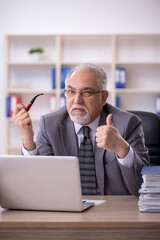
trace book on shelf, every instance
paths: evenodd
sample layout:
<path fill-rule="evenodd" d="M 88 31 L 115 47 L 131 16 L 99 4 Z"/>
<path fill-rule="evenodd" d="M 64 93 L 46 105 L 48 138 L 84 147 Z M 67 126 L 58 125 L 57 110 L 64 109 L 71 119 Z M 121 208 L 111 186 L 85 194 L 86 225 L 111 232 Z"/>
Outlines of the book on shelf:
<path fill-rule="evenodd" d="M 60 101 L 60 107 L 62 107 L 66 105 L 66 97 L 65 96 L 61 96 Z"/>
<path fill-rule="evenodd" d="M 160 96 L 157 96 L 156 99 L 156 112 L 160 117 Z"/>
<path fill-rule="evenodd" d="M 117 66 L 116 71 L 116 78 L 115 76 L 116 84 L 116 88 L 125 88 L 126 86 L 126 69 L 124 68 L 118 68 Z"/>
<path fill-rule="evenodd" d="M 70 67 L 64 67 L 62 68 L 61 69 L 61 89 L 65 89 L 65 80 L 71 69 Z"/>
<path fill-rule="evenodd" d="M 11 116 L 10 109 L 10 96 L 7 96 L 6 101 L 6 117 L 10 117 Z"/>
<path fill-rule="evenodd" d="M 143 182 L 141 187 L 139 191 L 140 195 L 139 194 L 139 199 L 138 203 L 139 209 L 141 212 L 160 212 L 160 166 L 148 166 L 142 168 L 142 174 Z"/>
<path fill-rule="evenodd" d="M 56 89 L 56 72 L 55 68 L 52 68 L 51 72 L 52 70 L 52 89 Z"/>
<path fill-rule="evenodd" d="M 56 96 L 54 95 L 50 97 L 50 112 L 54 112 L 56 109 Z M 66 105 L 66 100 L 65 96 L 61 96 L 60 99 L 60 107 L 62 107 Z"/>
<path fill-rule="evenodd" d="M 120 108 L 121 106 L 120 96 L 116 96 L 116 107 Z"/>
<path fill-rule="evenodd" d="M 14 95 L 10 96 L 7 96 L 6 101 L 6 117 L 11 117 L 13 113 L 13 111 L 16 105 L 22 102 L 21 99 L 21 97 Z"/>
<path fill-rule="evenodd" d="M 54 95 L 50 97 L 50 112 L 54 112 L 56 109 L 56 96 Z"/>

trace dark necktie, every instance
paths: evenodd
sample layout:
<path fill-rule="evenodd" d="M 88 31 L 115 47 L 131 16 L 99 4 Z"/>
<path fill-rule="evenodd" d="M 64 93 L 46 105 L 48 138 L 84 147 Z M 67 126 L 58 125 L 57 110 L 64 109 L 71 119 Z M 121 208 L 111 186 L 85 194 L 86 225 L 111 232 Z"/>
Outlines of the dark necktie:
<path fill-rule="evenodd" d="M 84 136 L 84 137 L 80 145 L 79 154 L 79 161 L 80 169 L 81 181 L 82 191 L 82 195 L 96 195 L 96 184 L 95 165 L 93 152 L 93 148 L 92 143 L 90 137 L 90 129 L 87 125 L 86 127 L 82 127 L 82 132 Z"/>

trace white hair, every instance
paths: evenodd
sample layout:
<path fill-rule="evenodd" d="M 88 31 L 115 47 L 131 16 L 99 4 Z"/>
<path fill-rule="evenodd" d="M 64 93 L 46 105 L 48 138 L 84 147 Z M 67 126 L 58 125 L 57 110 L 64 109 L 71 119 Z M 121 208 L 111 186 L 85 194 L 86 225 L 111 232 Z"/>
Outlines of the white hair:
<path fill-rule="evenodd" d="M 67 76 L 65 80 L 65 85 L 67 85 L 67 82 L 73 73 L 80 71 L 94 72 L 97 76 L 97 79 L 99 84 L 102 89 L 102 90 L 106 90 L 107 84 L 107 78 L 106 74 L 102 68 L 98 67 L 98 66 L 91 63 L 83 63 L 85 64 L 78 65 L 71 69 L 71 70 Z"/>

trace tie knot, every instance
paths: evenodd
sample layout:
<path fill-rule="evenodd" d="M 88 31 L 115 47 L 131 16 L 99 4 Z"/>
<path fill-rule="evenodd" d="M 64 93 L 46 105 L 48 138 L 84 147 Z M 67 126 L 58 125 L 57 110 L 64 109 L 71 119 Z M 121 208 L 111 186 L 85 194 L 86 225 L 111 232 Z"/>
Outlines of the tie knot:
<path fill-rule="evenodd" d="M 90 127 L 86 126 L 87 127 L 82 127 L 82 132 L 85 138 L 86 137 L 90 138 Z"/>

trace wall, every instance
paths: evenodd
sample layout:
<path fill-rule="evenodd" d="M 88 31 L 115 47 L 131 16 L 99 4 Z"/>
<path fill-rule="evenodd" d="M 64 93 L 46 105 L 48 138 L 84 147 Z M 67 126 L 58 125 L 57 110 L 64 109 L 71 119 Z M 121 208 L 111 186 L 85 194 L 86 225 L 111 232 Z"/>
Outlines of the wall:
<path fill-rule="evenodd" d="M 5 49 L 4 38 L 5 34 L 21 34 L 62 33 L 160 33 L 160 16 L 159 12 L 160 8 L 160 0 L 104 0 L 26 0 L 0 0 L 0 102 L 1 106 L 0 111 L 0 154 L 3 154 L 3 138 L 4 134 L 3 127 L 5 123 L 4 115 L 5 113 L 5 97 L 3 92 L 5 81 L 5 63 L 4 59 L 5 53 Z"/>

